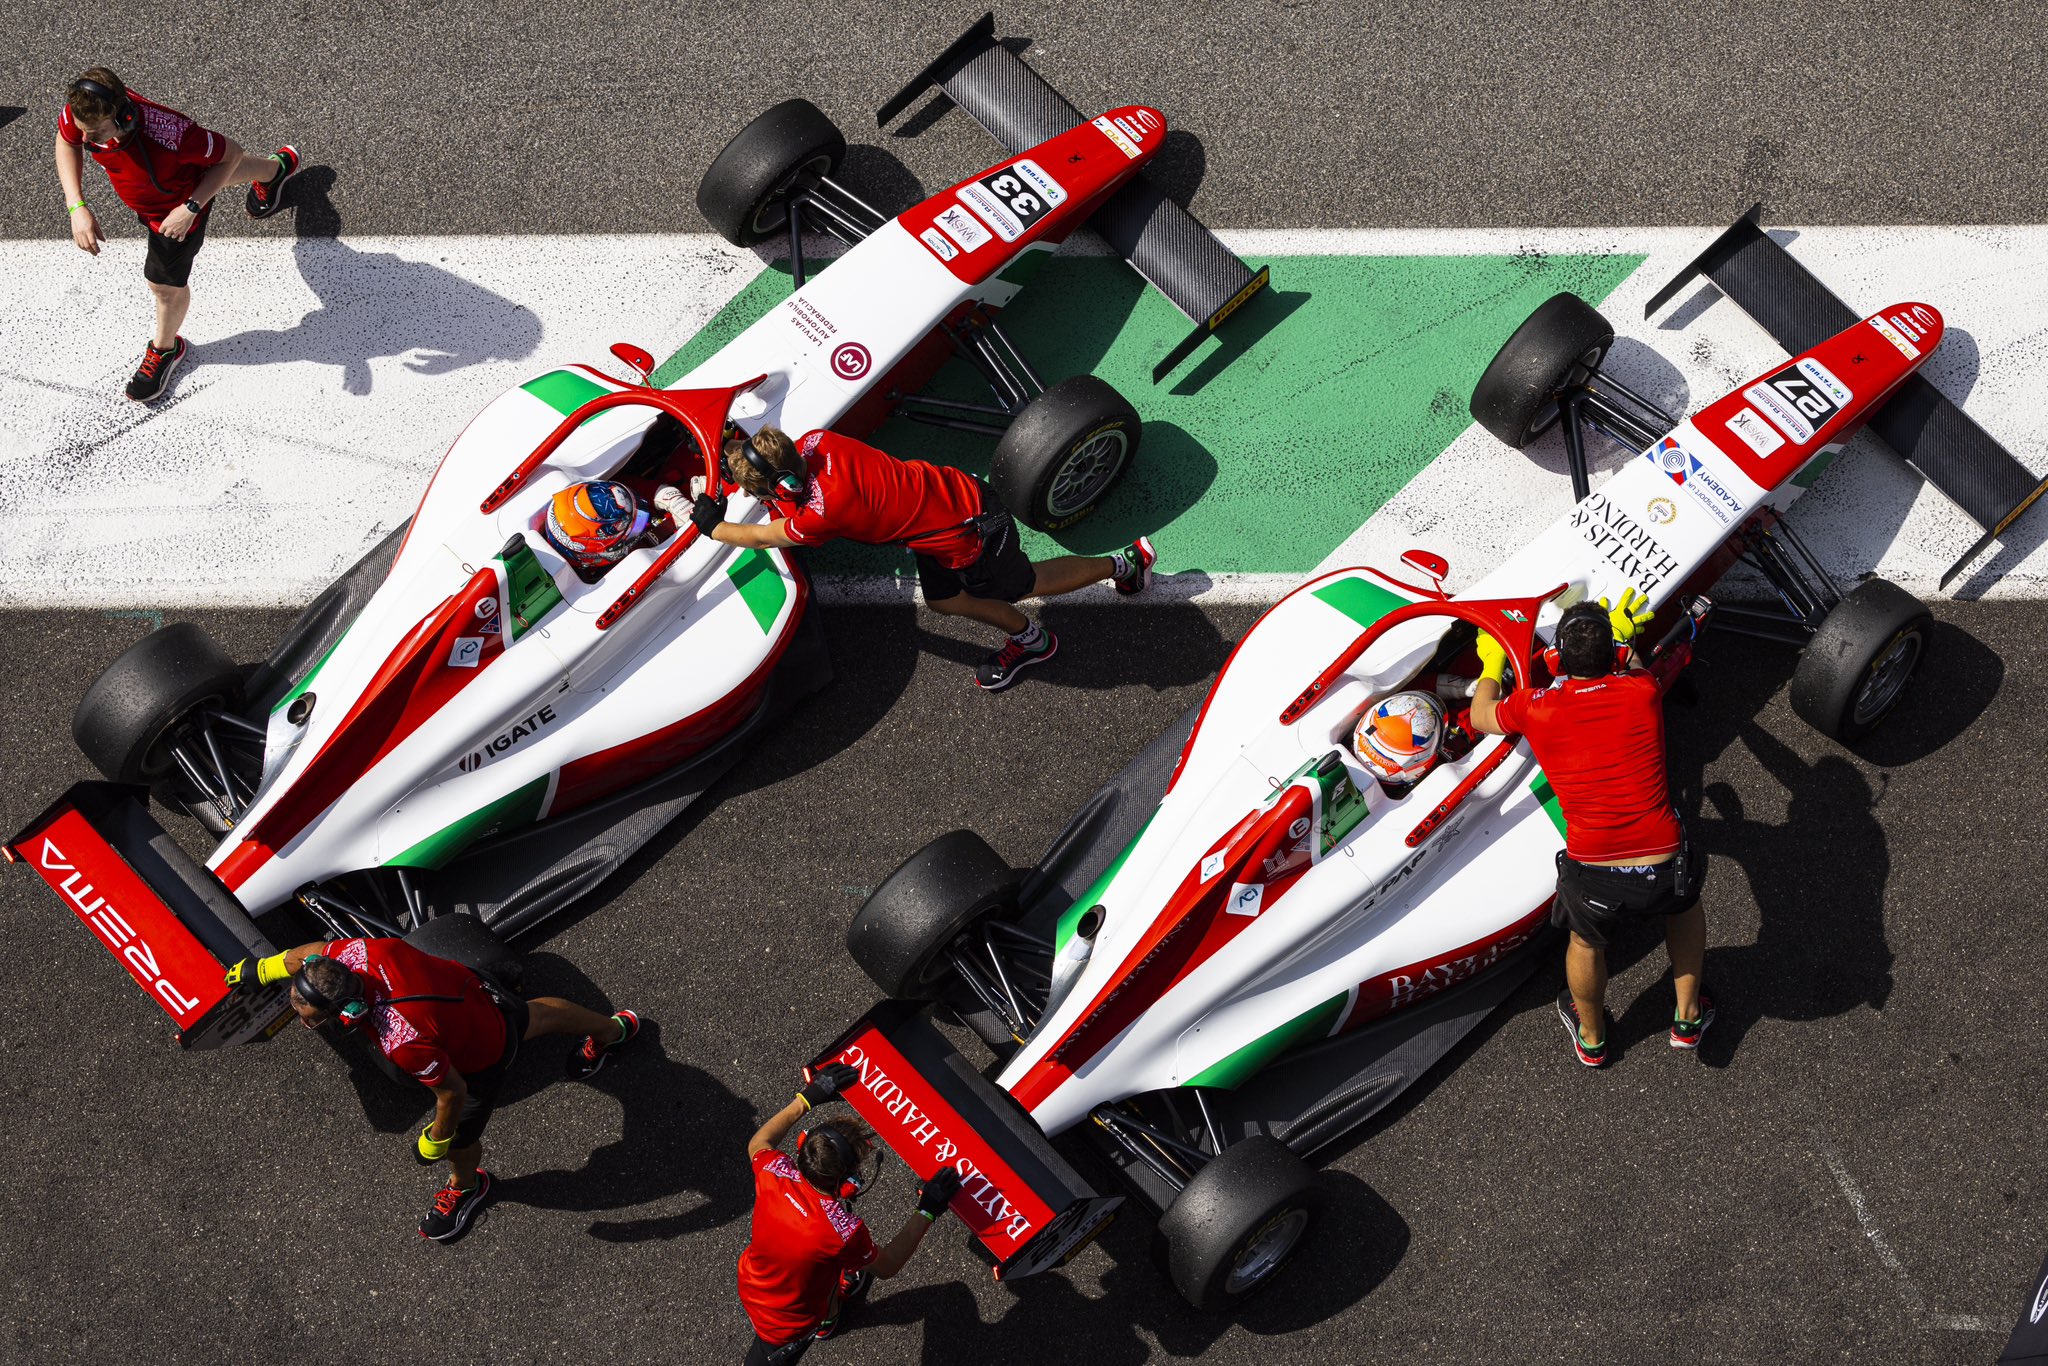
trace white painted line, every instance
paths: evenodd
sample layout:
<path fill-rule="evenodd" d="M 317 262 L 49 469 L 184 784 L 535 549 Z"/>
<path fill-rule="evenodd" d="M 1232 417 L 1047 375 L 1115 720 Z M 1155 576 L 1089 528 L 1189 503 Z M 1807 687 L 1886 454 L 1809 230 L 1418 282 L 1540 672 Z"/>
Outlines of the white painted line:
<path fill-rule="evenodd" d="M 1925 1297 L 1870 1214 L 1864 1197 L 1838 1155 L 1825 1142 L 1816 1141 L 1837 1186 L 1849 1203 L 1859 1225 L 1874 1252 L 1896 1281 L 1903 1301 L 1912 1319 L 1934 1329 L 1967 1332 L 1997 1332 L 2002 1324 L 1980 1316 L 1930 1313 Z"/>

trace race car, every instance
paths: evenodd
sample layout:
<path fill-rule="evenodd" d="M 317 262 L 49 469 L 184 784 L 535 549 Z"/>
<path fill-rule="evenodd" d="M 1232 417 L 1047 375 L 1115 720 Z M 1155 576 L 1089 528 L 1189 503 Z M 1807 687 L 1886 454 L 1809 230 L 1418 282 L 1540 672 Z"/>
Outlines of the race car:
<path fill-rule="evenodd" d="M 1781 520 L 1783 511 L 1858 428 L 1891 424 L 1904 400 L 1953 430 L 1961 417 L 1914 377 L 1944 335 L 1936 309 L 1909 301 L 1847 323 L 1679 423 L 1599 372 L 1613 330 L 1580 298 L 1550 299 L 1508 340 L 1475 387 L 1473 414 L 1518 446 L 1561 418 L 1582 487 L 1577 502 L 1533 542 L 1454 596 L 1441 557 L 1411 550 L 1398 573 L 1355 567 L 1312 578 L 1268 611 L 1237 646 L 1203 702 L 1097 794 L 1021 876 L 971 831 L 952 831 L 910 857 L 867 899 L 847 933 L 851 955 L 889 999 L 810 1061 L 851 1063 L 863 1079 L 847 1098 L 920 1177 L 951 1163 L 967 1176 L 955 1206 L 1004 1280 L 1037 1273 L 1074 1255 L 1123 1199 L 1094 1190 L 1050 1140 L 1071 1130 L 1089 1137 L 1156 1214 L 1167 1274 L 1193 1305 L 1222 1308 L 1269 1282 L 1306 1234 L 1319 1201 L 1306 1156 L 1360 1124 L 1411 1084 L 1528 975 L 1546 931 L 1564 825 L 1557 801 L 1524 739 L 1470 734 L 1404 786 L 1353 744 L 1361 718 L 1390 698 L 1425 689 L 1460 705 L 1480 667 L 1473 642 L 1482 630 L 1505 646 L 1516 687 L 1544 686 L 1555 667 L 1545 650 L 1564 607 L 1639 592 L 1660 611 L 1658 666 L 1676 667 L 1711 607 L 1700 595 L 1741 555 L 1772 578 L 1785 609 L 1726 614 L 1747 630 L 1811 631 L 1791 690 L 1795 709 L 1827 734 L 1854 742 L 1894 707 L 1927 639 L 1926 608 L 1880 579 L 1838 594 Z M 1584 418 L 1622 435 L 1640 454 L 1596 489 L 1584 488 Z M 970 1023 L 997 1054 L 988 1077 L 965 1063 L 923 1013 L 935 1001 Z M 1783 279 L 1811 279 L 1747 219 L 1729 232 L 1767 255 Z M 1921 445 L 1929 464 L 1958 453 Z"/>
<path fill-rule="evenodd" d="M 1041 137 L 986 170 L 887 219 L 834 178 L 846 140 L 814 105 L 786 100 L 743 127 L 708 168 L 697 195 L 707 218 L 736 243 L 788 229 L 797 287 L 782 303 L 666 390 L 650 385 L 654 359 L 637 345 L 614 346 L 630 378 L 575 364 L 540 375 L 490 403 L 453 441 L 410 522 L 316 600 L 262 665 L 245 671 L 188 622 L 161 628 L 120 656 L 84 692 L 73 735 L 108 783 L 75 786 L 7 846 L 37 870 L 175 1020 L 187 1047 L 256 1038 L 282 1017 L 279 997 L 227 997 L 219 968 L 268 943 L 249 917 L 295 902 L 333 936 L 406 933 L 450 909 L 471 912 L 502 938 L 529 931 L 594 886 L 715 779 L 757 729 L 831 676 L 815 631 L 804 632 L 808 582 L 789 552 L 720 545 L 679 516 L 693 483 L 730 496 L 729 520 L 766 520 L 771 511 L 727 483 L 718 453 L 728 435 L 776 427 L 864 434 L 895 408 L 999 433 L 990 482 L 1027 524 L 1051 530 L 1086 516 L 1126 470 L 1141 434 L 1135 412 L 1103 382 L 1084 375 L 1045 390 L 994 321 L 1035 263 L 1084 223 L 1119 229 L 1135 205 L 1151 216 L 1130 244 L 1138 264 L 1172 275 L 1177 289 L 1252 291 L 1264 282 L 1141 177 L 1167 131 L 1160 112 L 1137 104 L 1045 124 L 1043 97 L 1033 105 Z M 637 510 L 630 550 L 593 567 L 562 539 L 562 500 L 601 486 L 606 508 Z M 996 405 L 960 405 L 914 393 L 956 348 L 981 368 L 998 395 Z M 138 788 L 197 817 L 219 841 L 200 869 L 165 837 L 135 798 Z M 1011 82 L 1025 69 L 982 21 L 912 84 L 912 91 L 997 53 Z M 850 242 L 834 270 L 804 278 L 801 229 L 810 223 Z"/>

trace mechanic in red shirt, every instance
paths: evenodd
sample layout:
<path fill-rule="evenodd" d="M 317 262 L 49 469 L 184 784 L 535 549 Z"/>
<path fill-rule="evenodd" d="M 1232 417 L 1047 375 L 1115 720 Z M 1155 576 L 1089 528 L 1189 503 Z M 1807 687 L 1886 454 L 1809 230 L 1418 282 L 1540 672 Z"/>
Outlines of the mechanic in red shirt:
<path fill-rule="evenodd" d="M 1556 795 L 1567 828 L 1551 922 L 1571 932 L 1566 955 L 1566 988 L 1556 1002 L 1581 1064 L 1595 1068 L 1606 1064 L 1606 947 L 1624 919 L 1662 916 L 1677 998 L 1669 1039 L 1672 1048 L 1695 1051 L 1715 1012 L 1701 985 L 1705 939 L 1704 913 L 1699 903 L 1706 861 L 1690 844 L 1669 795 L 1662 706 L 1663 694 L 1690 656 L 1689 644 L 1669 651 L 1652 672 L 1633 645 L 1636 634 L 1651 615 L 1647 600 L 1629 588 L 1612 610 L 1605 600 L 1578 603 L 1564 611 L 1556 631 L 1559 671 L 1551 686 L 1498 697 L 1507 662 L 1502 646 L 1483 633 L 1477 638 L 1482 670 L 1471 709 L 1474 725 L 1485 733 L 1523 735 Z M 1621 668 L 1618 646 L 1626 646 L 1626 665 Z"/>
<path fill-rule="evenodd" d="M 214 196 L 234 186 L 249 185 L 245 208 L 252 218 L 268 217 L 281 207 L 283 186 L 299 169 L 299 154 L 289 144 L 266 156 L 249 155 L 233 141 L 174 110 L 133 93 L 106 67 L 93 67 L 72 82 L 59 115 L 54 155 L 75 245 L 96 257 L 105 234 L 85 200 L 82 177 L 85 152 L 105 170 L 117 195 L 149 232 L 144 274 L 155 300 L 155 329 L 142 360 L 124 392 L 132 400 L 148 402 L 161 397 L 188 349 L 179 331 L 190 305 L 189 275 L 194 257 L 203 243 Z"/>
<path fill-rule="evenodd" d="M 978 620 L 1003 630 L 1010 639 L 976 669 L 976 683 L 987 691 L 1007 688 L 1027 666 L 1053 658 L 1058 639 L 1014 606 L 1020 599 L 1062 596 L 1107 578 L 1121 595 L 1135 595 L 1149 585 L 1155 556 L 1149 539 L 1143 537 L 1109 556 L 1063 556 L 1033 564 L 1022 551 L 1013 517 L 986 483 L 960 470 L 896 457 L 832 431 L 814 430 L 795 442 L 777 428 L 764 427 L 749 439 L 729 438 L 724 447 L 726 477 L 785 517 L 763 524 L 725 522 L 726 502 L 699 494 L 691 519 L 702 533 L 729 545 L 759 547 L 816 545 L 840 538 L 866 544 L 901 544 L 912 550 L 925 603 L 934 611 Z"/>
<path fill-rule="evenodd" d="M 962 1181 L 954 1168 L 942 1168 L 925 1183 L 916 1209 L 890 1243 L 877 1248 L 863 1221 L 850 1211 L 864 1161 L 874 1151 L 875 1135 L 857 1119 L 828 1119 L 799 1134 L 794 1161 L 778 1148 L 803 1115 L 858 1083 L 859 1071 L 841 1062 L 821 1067 L 796 1098 L 755 1132 L 747 1147 L 756 1185 L 751 1238 L 738 1263 L 738 1294 L 754 1329 L 744 1366 L 791 1366 L 817 1341 L 832 1337 L 842 1328 L 844 1308 L 865 1297 L 875 1278 L 892 1279 L 906 1265 L 932 1224 L 944 1213 Z"/>
<path fill-rule="evenodd" d="M 614 1050 L 636 1036 L 641 1022 L 631 1009 L 607 1017 L 556 996 L 520 1000 L 463 963 L 431 955 L 397 938 L 358 938 L 309 943 L 263 959 L 239 961 L 226 975 L 230 987 L 291 982 L 290 1005 L 306 1028 L 316 1028 L 335 1020 L 342 1029 L 367 1028 L 385 1057 L 434 1092 L 436 1113 L 414 1142 L 415 1158 L 425 1166 L 446 1159 L 452 1174 L 419 1226 L 422 1237 L 444 1242 L 458 1238 L 490 1195 L 491 1176 L 480 1167 L 483 1135 L 504 1079 L 524 1040 L 547 1035 L 584 1034 L 581 1046 L 567 1057 L 567 1075 L 578 1080 L 595 1074 Z"/>

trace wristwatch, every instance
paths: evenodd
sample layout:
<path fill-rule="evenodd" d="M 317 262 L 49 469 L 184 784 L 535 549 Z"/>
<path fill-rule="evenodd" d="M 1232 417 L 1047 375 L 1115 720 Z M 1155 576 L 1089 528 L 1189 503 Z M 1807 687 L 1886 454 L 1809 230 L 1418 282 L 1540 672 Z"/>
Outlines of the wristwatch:
<path fill-rule="evenodd" d="M 204 206 L 195 199 L 188 199 L 185 203 L 184 207 L 195 215 L 204 212 Z"/>

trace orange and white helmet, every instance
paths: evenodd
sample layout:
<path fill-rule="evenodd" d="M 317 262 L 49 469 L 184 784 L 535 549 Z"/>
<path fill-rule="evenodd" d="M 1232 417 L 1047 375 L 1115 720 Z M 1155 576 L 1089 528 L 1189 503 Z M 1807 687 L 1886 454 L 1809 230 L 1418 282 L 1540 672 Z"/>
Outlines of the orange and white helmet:
<path fill-rule="evenodd" d="M 1360 760 L 1383 782 L 1406 787 L 1420 780 L 1435 762 L 1446 722 L 1443 705 L 1433 693 L 1419 691 L 1394 692 L 1367 707 L 1356 725 L 1352 745 Z"/>
<path fill-rule="evenodd" d="M 587 569 L 610 564 L 624 557 L 635 538 L 647 529 L 651 514 L 639 507 L 637 497 L 623 482 L 600 480 L 575 483 L 555 494 L 548 507 L 543 530 L 550 543 L 567 558 Z"/>

